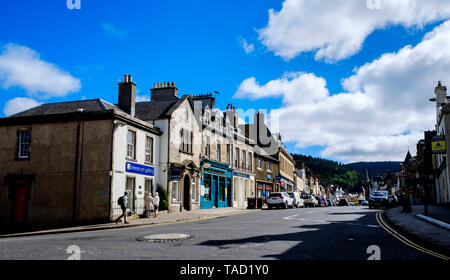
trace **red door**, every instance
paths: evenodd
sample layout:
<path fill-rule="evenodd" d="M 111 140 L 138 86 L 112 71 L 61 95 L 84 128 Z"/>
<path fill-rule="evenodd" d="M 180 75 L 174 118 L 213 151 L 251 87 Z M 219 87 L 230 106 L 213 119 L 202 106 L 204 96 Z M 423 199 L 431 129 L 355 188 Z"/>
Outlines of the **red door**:
<path fill-rule="evenodd" d="M 26 187 L 24 186 L 19 186 L 15 188 L 15 194 L 13 210 L 13 222 L 16 223 L 23 223 L 25 222 L 27 206 L 27 198 L 28 192 Z"/>

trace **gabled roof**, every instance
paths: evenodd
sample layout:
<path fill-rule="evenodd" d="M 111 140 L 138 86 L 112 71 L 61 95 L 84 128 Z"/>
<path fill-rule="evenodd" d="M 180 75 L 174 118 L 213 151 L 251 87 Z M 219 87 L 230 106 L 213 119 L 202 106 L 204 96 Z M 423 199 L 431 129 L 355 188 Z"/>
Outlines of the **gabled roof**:
<path fill-rule="evenodd" d="M 189 103 L 193 110 L 194 110 L 193 104 L 190 100 L 188 95 L 184 95 L 184 96 L 178 99 L 166 100 L 159 101 L 137 102 L 136 105 L 136 114 L 135 112 L 136 117 L 146 121 L 150 121 L 165 118 L 169 118 L 172 114 L 184 101 L 184 100 L 188 99 Z"/>

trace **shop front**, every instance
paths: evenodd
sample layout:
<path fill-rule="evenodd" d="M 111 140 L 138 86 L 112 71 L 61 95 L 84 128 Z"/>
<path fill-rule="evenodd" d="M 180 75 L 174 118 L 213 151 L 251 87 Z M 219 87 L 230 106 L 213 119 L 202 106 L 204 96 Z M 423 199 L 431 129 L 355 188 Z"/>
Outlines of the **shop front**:
<path fill-rule="evenodd" d="M 294 185 L 294 182 L 281 176 L 280 176 L 275 177 L 278 186 L 279 185 L 280 187 L 280 192 L 290 192 L 297 191 Z"/>
<path fill-rule="evenodd" d="M 254 188 L 255 186 L 254 176 L 248 174 L 236 172 L 233 172 L 233 207 L 247 207 L 247 198 L 254 198 L 255 196 Z"/>
<path fill-rule="evenodd" d="M 138 164 L 131 162 L 126 162 L 124 173 L 122 172 L 125 176 L 125 189 L 128 193 L 127 208 L 136 214 L 142 214 L 144 209 L 144 204 L 145 194 L 150 192 L 154 192 L 154 178 L 155 170 L 153 166 Z M 119 174 L 120 171 L 115 171 Z"/>
<path fill-rule="evenodd" d="M 260 199 L 264 199 L 262 200 L 267 201 L 268 198 L 271 192 L 272 194 L 273 190 L 273 183 L 270 182 L 258 181 L 256 183 L 257 194 L 257 198 Z"/>
<path fill-rule="evenodd" d="M 201 204 L 200 209 L 221 208 L 232 207 L 232 170 L 227 165 L 209 160 L 202 161 L 201 172 L 201 195 L 200 193 Z"/>

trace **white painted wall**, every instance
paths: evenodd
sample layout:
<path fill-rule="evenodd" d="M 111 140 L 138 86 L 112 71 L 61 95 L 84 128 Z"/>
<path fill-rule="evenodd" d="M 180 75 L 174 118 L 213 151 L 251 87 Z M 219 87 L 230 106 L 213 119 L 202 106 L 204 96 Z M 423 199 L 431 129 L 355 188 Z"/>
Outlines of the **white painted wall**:
<path fill-rule="evenodd" d="M 135 177 L 135 194 L 136 200 L 135 204 L 136 208 L 141 210 L 136 214 L 141 214 L 144 205 L 145 187 L 145 178 L 153 179 L 153 184 L 155 188 L 160 169 L 157 163 L 159 158 L 160 144 L 160 136 L 151 133 L 126 124 L 119 121 L 115 121 L 115 128 L 113 138 L 113 159 L 112 182 L 112 205 L 117 207 L 117 201 L 120 196 L 122 196 L 126 188 L 126 180 L 127 176 Z M 147 176 L 139 174 L 126 172 L 126 163 L 127 161 L 142 165 L 147 165 L 145 162 L 145 143 L 147 135 L 153 137 L 153 157 L 154 164 L 149 166 L 155 167 L 154 176 Z M 127 159 L 127 136 L 129 128 L 130 129 L 136 132 L 136 161 L 134 161 Z M 138 189 L 140 185 L 142 189 Z"/>

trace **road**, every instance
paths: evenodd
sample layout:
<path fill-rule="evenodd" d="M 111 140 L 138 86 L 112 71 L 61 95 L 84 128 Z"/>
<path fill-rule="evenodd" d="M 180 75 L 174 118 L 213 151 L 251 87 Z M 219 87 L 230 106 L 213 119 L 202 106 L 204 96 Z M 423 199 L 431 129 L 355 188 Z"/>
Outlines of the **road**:
<path fill-rule="evenodd" d="M 0 259 L 64 260 L 73 255 L 67 253 L 67 248 L 72 245 L 79 246 L 81 260 L 103 259 L 137 260 L 273 260 L 281 259 L 300 260 L 366 260 L 372 255 L 367 253 L 367 247 L 374 245 L 380 247 L 380 260 L 436 260 L 436 258 L 407 246 L 392 236 L 379 226 L 375 217 L 377 210 L 370 210 L 366 207 L 349 207 L 310 208 L 269 210 L 200 221 L 135 228 L 100 231 L 15 238 L 0 239 Z M 148 235 L 169 233 L 187 234 L 191 237 L 187 240 L 172 242 L 144 242 L 135 240 Z"/>

